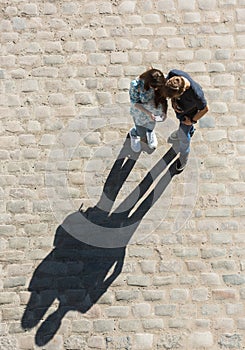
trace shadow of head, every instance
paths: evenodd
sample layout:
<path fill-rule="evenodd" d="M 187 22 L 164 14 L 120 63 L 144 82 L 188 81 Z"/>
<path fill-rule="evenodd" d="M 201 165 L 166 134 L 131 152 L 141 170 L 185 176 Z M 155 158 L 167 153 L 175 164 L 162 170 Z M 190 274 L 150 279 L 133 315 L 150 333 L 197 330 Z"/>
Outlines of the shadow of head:
<path fill-rule="evenodd" d="M 114 201 L 123 183 L 132 169 L 137 158 L 124 161 L 122 157 L 117 159 L 106 181 L 100 201 L 94 208 L 89 208 L 85 211 L 78 211 L 69 215 L 57 229 L 54 242 L 54 248 L 35 270 L 28 289 L 32 293 L 22 318 L 21 324 L 25 330 L 38 327 L 35 340 L 38 347 L 46 344 L 53 338 L 60 326 L 63 318 L 68 311 L 77 311 L 84 314 L 97 302 L 122 271 L 125 254 L 125 249 L 144 216 L 162 194 L 174 175 L 178 174 L 176 170 L 176 161 L 172 164 L 167 172 L 162 177 L 153 190 L 147 191 L 159 174 L 165 169 L 167 164 L 173 160 L 177 154 L 171 149 L 166 154 L 145 177 L 137 187 L 119 206 L 114 212 L 109 213 Z M 132 211 L 140 199 L 141 201 L 136 210 Z"/>
<path fill-rule="evenodd" d="M 60 225 L 57 230 L 54 243 L 55 247 L 52 251 L 41 263 L 35 271 L 29 286 L 31 296 L 21 322 L 23 329 L 31 329 L 37 326 L 40 321 L 43 321 L 40 326 L 36 334 L 36 345 L 42 346 L 48 343 L 53 337 L 59 328 L 64 315 L 70 310 L 86 313 L 98 300 L 106 291 L 122 270 L 125 253 L 125 247 L 109 249 L 92 246 L 82 242 L 73 237 Z M 57 305 L 43 322 L 46 313 L 53 304 Z"/>

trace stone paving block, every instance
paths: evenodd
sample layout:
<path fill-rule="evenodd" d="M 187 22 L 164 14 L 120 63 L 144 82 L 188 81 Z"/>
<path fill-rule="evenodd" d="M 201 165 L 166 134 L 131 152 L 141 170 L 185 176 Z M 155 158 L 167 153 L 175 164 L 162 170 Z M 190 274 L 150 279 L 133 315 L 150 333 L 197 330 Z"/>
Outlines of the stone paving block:
<path fill-rule="evenodd" d="M 170 0 L 159 0 L 157 4 L 158 8 L 157 7 L 158 11 L 166 11 L 166 10 L 170 11 L 174 11 L 175 9 L 174 5 L 174 1 Z"/>
<path fill-rule="evenodd" d="M 200 23 L 201 19 L 200 14 L 199 12 L 186 12 L 184 16 L 184 20 L 183 18 L 184 23 L 190 24 L 191 23 Z"/>
<path fill-rule="evenodd" d="M 144 350 L 151 349 L 152 349 L 153 343 L 153 334 L 145 333 L 144 334 L 136 333 L 135 336 L 135 345 L 136 349 Z"/>
<path fill-rule="evenodd" d="M 189 343 L 191 347 L 196 348 L 201 348 L 203 347 L 208 348 L 212 348 L 213 346 L 213 337 L 211 332 L 196 332 L 189 336 Z"/>
<path fill-rule="evenodd" d="M 240 334 L 235 333 L 231 332 L 233 333 L 229 333 L 221 334 L 221 335 L 219 339 L 218 343 L 221 347 L 232 348 L 240 348 L 242 343 L 241 343 L 243 338 L 242 337 Z"/>
<path fill-rule="evenodd" d="M 181 10 L 188 11 L 192 10 L 191 11 L 195 9 L 195 1 L 193 0 L 187 1 L 189 2 L 184 2 L 180 0 L 178 0 L 178 9 Z"/>
<path fill-rule="evenodd" d="M 129 319 L 127 320 L 120 320 L 119 323 L 119 329 L 121 329 L 121 331 L 129 333 L 134 332 L 132 333 L 136 332 L 141 331 L 142 326 L 141 325 L 141 321 L 137 319 Z"/>
<path fill-rule="evenodd" d="M 94 331 L 100 333 L 109 332 L 109 333 L 113 331 L 115 326 L 114 325 L 114 321 L 112 320 L 97 320 L 93 322 L 93 327 Z"/>
<path fill-rule="evenodd" d="M 143 328 L 146 330 L 159 330 L 164 328 L 164 323 L 162 319 L 147 319 L 143 320 Z"/>
<path fill-rule="evenodd" d="M 139 318 L 143 317 L 142 318 L 149 316 L 151 312 L 151 308 L 150 304 L 142 303 L 140 304 L 136 304 L 132 306 L 132 312 L 135 317 Z"/>
<path fill-rule="evenodd" d="M 134 13 L 135 9 L 135 5 L 134 1 L 123 1 L 120 5 L 119 3 L 118 10 L 119 14 L 125 14 Z"/>
<path fill-rule="evenodd" d="M 155 307 L 155 314 L 158 316 L 171 316 L 173 317 L 176 313 L 176 305 L 170 305 L 172 304 L 167 305 L 168 304 L 164 305 L 160 305 Z"/>

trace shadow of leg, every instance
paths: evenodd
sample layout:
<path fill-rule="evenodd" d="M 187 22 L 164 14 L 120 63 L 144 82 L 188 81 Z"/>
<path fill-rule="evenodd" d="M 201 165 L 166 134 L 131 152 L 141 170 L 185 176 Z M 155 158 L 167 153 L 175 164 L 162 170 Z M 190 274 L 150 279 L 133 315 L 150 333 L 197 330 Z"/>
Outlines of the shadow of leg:
<path fill-rule="evenodd" d="M 177 154 L 173 148 L 170 148 L 169 150 L 147 174 L 143 180 L 141 182 L 131 193 L 119 206 L 114 212 L 115 213 L 125 213 L 125 215 L 129 214 L 130 212 L 136 204 L 146 193 L 150 187 L 157 178 L 163 171 L 167 169 L 168 165 L 173 161 Z"/>
<path fill-rule="evenodd" d="M 129 218 L 130 223 L 132 224 L 137 221 L 141 220 L 160 197 L 163 193 L 171 181 L 174 176 L 178 174 L 177 170 L 176 169 L 176 160 L 170 167 L 168 170 L 159 181 L 156 185 L 155 187 L 143 201 L 139 206 L 137 209 Z"/>
<path fill-rule="evenodd" d="M 96 203 L 96 208 L 98 208 L 106 213 L 109 213 L 120 190 L 133 168 L 136 162 L 139 157 L 140 153 L 136 153 L 131 150 L 129 136 L 127 136 L 123 146 L 117 158 L 112 167 L 104 185 L 102 194 L 97 204 Z"/>
<path fill-rule="evenodd" d="M 48 317 L 41 325 L 38 330 L 35 337 L 36 345 L 41 346 L 43 346 L 47 344 L 54 337 L 58 330 L 61 324 L 61 322 L 63 318 L 68 310 L 63 310 L 59 308 L 59 309 L 54 312 L 50 315 Z"/>
<path fill-rule="evenodd" d="M 36 291 L 33 291 L 30 298 L 28 302 L 28 306 L 25 311 L 22 318 L 21 323 L 23 329 L 31 329 L 36 326 L 43 317 L 49 308 L 52 304 L 56 297 L 56 295 L 54 291 L 50 290 L 45 291 L 45 290 L 41 291 L 40 292 L 37 287 Z M 39 280 L 39 276 L 35 276 L 35 281 Z"/>

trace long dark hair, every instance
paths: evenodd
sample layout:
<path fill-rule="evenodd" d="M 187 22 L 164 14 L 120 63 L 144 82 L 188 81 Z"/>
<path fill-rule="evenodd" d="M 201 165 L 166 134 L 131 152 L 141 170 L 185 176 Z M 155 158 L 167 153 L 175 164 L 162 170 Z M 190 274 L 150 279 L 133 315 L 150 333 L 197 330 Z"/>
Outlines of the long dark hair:
<path fill-rule="evenodd" d="M 160 88 L 160 94 L 161 94 L 163 98 L 170 98 L 170 99 L 181 95 L 183 92 L 184 91 L 174 90 L 172 89 L 168 86 L 165 85 Z"/>
<path fill-rule="evenodd" d="M 161 71 L 157 69 L 152 68 L 143 73 L 138 77 L 143 80 L 144 80 L 144 88 L 147 92 L 150 88 L 150 87 L 155 88 L 163 86 L 166 82 L 166 79 Z"/>
<path fill-rule="evenodd" d="M 139 78 L 144 81 L 144 88 L 147 92 L 151 87 L 156 90 L 154 90 L 154 102 L 156 109 L 160 103 L 161 105 L 162 103 L 163 110 L 166 114 L 167 108 L 167 101 L 166 99 L 161 92 L 161 89 L 165 86 L 166 82 L 166 79 L 161 71 L 157 69 L 151 68 L 145 72 L 140 75 Z"/>

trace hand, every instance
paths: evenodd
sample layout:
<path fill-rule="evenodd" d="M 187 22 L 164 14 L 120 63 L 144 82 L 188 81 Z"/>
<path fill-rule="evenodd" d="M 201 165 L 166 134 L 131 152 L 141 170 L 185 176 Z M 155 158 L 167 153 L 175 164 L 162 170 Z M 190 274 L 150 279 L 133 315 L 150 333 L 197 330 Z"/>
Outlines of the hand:
<path fill-rule="evenodd" d="M 155 115 L 154 118 L 155 121 L 158 122 L 162 122 L 163 120 L 163 116 L 161 115 Z"/>
<path fill-rule="evenodd" d="M 190 118 L 186 116 L 185 115 L 185 120 L 181 122 L 183 123 L 183 124 L 191 126 L 189 125 L 192 125 L 192 122 Z"/>

